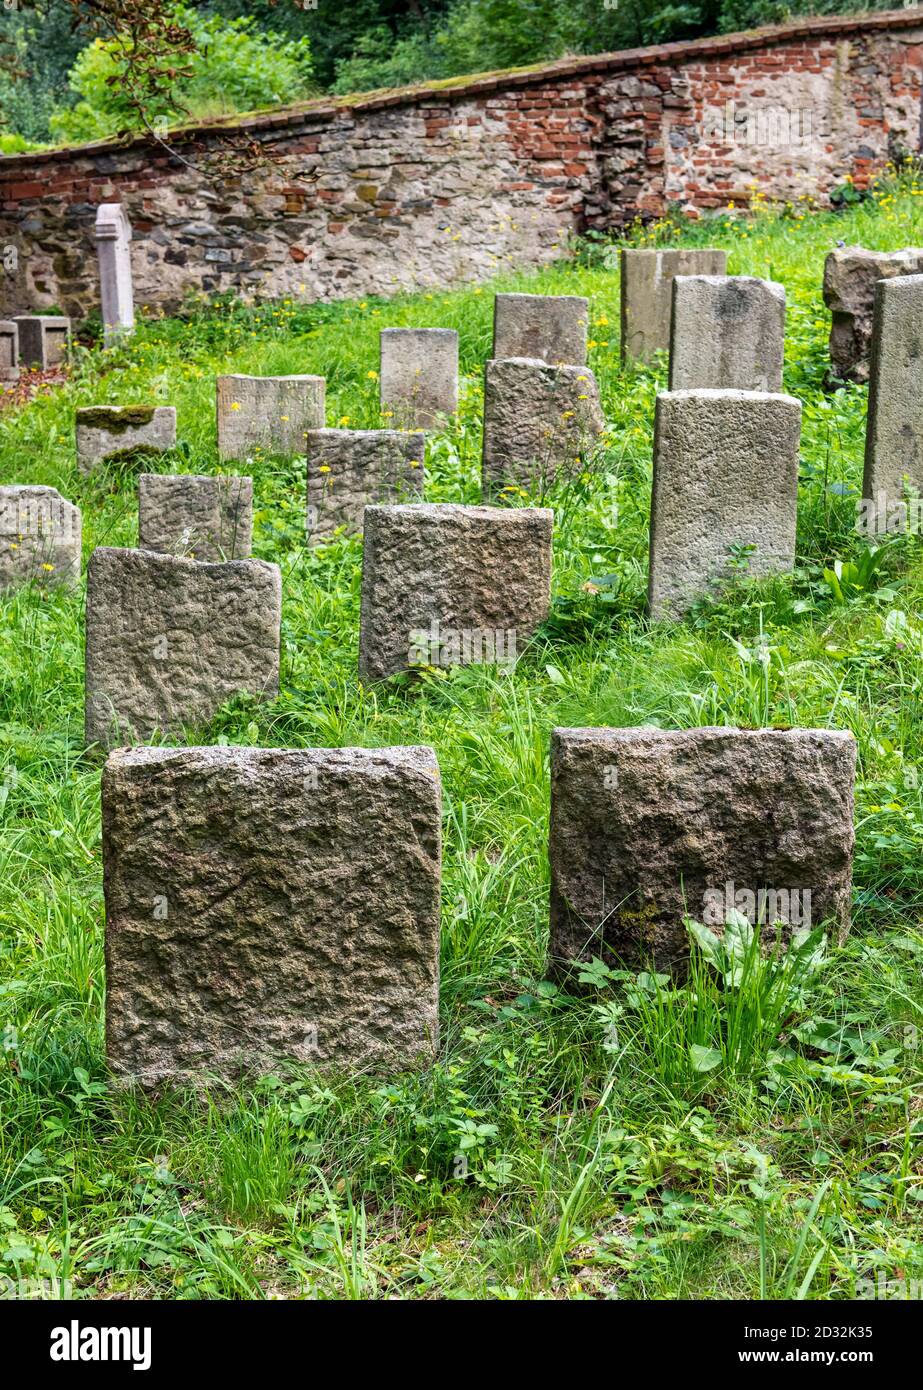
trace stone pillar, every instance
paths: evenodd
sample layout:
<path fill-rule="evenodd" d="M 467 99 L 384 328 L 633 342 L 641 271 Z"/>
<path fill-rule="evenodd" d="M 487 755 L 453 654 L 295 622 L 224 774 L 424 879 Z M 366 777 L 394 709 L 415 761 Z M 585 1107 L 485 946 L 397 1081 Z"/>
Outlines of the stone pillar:
<path fill-rule="evenodd" d="M 121 203 L 109 203 L 98 206 L 95 228 L 99 269 L 101 310 L 104 332 L 104 340 L 107 345 L 119 337 L 132 332 L 135 322 L 130 253 L 131 225 Z"/>

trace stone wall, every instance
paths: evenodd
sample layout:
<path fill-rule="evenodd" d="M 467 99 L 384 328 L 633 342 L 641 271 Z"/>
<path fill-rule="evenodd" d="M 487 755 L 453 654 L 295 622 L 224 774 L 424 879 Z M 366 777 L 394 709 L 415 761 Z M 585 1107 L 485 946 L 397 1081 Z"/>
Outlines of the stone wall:
<path fill-rule="evenodd" d="M 141 138 L 0 159 L 1 315 L 57 307 L 79 318 L 99 305 L 93 221 L 98 203 L 122 201 L 134 226 L 132 258 L 137 304 L 173 308 L 189 292 L 235 291 L 302 298 L 335 298 L 487 279 L 504 267 L 540 264 L 555 258 L 573 232 L 613 228 L 675 208 L 692 217 L 726 205 L 746 206 L 755 188 L 774 198 L 825 197 L 850 174 L 860 187 L 895 154 L 920 151 L 923 9 L 810 20 L 750 33 L 578 59 L 460 82 L 334 101 L 320 100 L 231 123 L 199 125 L 171 135 L 169 149 Z M 259 147 L 262 159 L 248 171 L 228 172 L 228 151 Z"/>

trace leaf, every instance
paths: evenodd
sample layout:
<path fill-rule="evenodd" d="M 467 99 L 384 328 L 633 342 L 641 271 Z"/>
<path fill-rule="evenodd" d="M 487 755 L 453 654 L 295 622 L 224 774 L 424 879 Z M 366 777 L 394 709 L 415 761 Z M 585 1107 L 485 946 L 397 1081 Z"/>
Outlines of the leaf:
<path fill-rule="evenodd" d="M 690 1058 L 695 1072 L 702 1074 L 711 1071 L 722 1063 L 722 1055 L 719 1051 L 696 1044 L 692 1044 L 689 1050 Z"/>
<path fill-rule="evenodd" d="M 566 685 L 566 679 L 560 670 L 555 666 L 548 664 L 545 669 L 549 679 L 554 685 Z"/>

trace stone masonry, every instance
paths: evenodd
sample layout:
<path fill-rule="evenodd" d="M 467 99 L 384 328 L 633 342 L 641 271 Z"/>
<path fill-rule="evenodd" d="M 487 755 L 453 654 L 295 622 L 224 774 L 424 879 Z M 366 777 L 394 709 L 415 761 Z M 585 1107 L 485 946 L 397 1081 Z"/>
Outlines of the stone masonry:
<path fill-rule="evenodd" d="M 56 306 L 80 319 L 99 306 L 94 227 L 97 206 L 118 201 L 131 221 L 135 303 L 174 310 L 190 291 L 318 300 L 433 288 L 493 279 L 499 271 L 556 261 L 576 232 L 612 230 L 674 212 L 686 217 L 751 202 L 755 190 L 779 200 L 826 196 L 850 174 L 860 190 L 892 157 L 920 151 L 922 14 L 916 9 L 799 19 L 774 28 L 554 62 L 526 71 L 489 74 L 440 85 L 338 99 L 327 97 L 229 122 L 200 123 L 170 137 L 176 152 L 146 138 L 6 156 L 0 163 L 0 214 L 19 269 L 0 283 L 0 318 Z M 229 140 L 263 146 L 267 160 L 235 174 L 219 159 Z"/>

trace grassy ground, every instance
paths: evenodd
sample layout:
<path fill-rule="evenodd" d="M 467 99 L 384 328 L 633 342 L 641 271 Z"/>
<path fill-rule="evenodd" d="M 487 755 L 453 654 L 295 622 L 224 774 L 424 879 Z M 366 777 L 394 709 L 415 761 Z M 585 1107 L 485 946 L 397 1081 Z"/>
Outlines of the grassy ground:
<path fill-rule="evenodd" d="M 303 546 L 304 464 L 256 458 L 256 554 L 283 566 L 283 694 L 262 710 L 241 701 L 216 720 L 211 739 L 255 746 L 433 744 L 446 790 L 440 1062 L 426 1075 L 391 1080 L 278 1075 L 204 1108 L 178 1095 L 153 1104 L 109 1094 L 103 1060 L 103 921 L 98 768 L 82 757 L 82 594 L 19 590 L 0 606 L 0 953 L 0 1276 L 6 1280 L 72 1279 L 78 1297 L 368 1297 L 853 1298 L 866 1278 L 923 1279 L 920 1040 L 923 1023 L 923 797 L 918 759 L 923 735 L 923 565 L 917 539 L 900 538 L 866 564 L 852 525 L 863 448 L 865 389 L 822 394 L 828 320 L 820 295 L 823 258 L 839 238 L 881 249 L 923 243 L 923 193 L 904 183 L 839 216 L 794 213 L 688 231 L 687 240 L 727 245 L 731 272 L 773 276 L 789 293 L 786 387 L 804 401 L 798 568 L 793 576 L 702 605 L 683 625 L 650 628 L 643 617 L 653 406 L 664 370 L 618 370 L 618 276 L 598 247 L 544 271 L 458 292 L 369 302 L 200 310 L 183 320 L 146 321 L 126 349 L 79 352 L 69 385 L 0 414 L 0 479 L 53 484 L 83 507 L 86 547 L 136 544 L 136 497 L 130 473 L 78 478 L 71 432 L 75 404 L 169 400 L 178 406 L 180 450 L 170 469 L 215 469 L 213 382 L 216 371 L 322 373 L 328 380 L 328 424 L 377 425 L 377 332 L 382 325 L 427 324 L 459 329 L 465 397 L 456 428 L 431 442 L 426 493 L 429 501 L 478 501 L 480 365 L 489 352 L 493 287 L 587 294 L 592 301 L 592 354 L 611 428 L 603 466 L 550 498 L 557 509 L 553 620 L 511 674 L 472 668 L 397 689 L 361 689 L 356 676 L 360 543 L 346 540 L 311 555 Z M 547 909 L 548 739 L 554 724 L 790 724 L 852 728 L 859 745 L 854 929 L 848 944 L 789 972 L 757 963 L 741 986 L 723 991 L 698 957 L 692 985 L 596 976 L 588 996 L 571 1000 L 543 980 Z"/>

